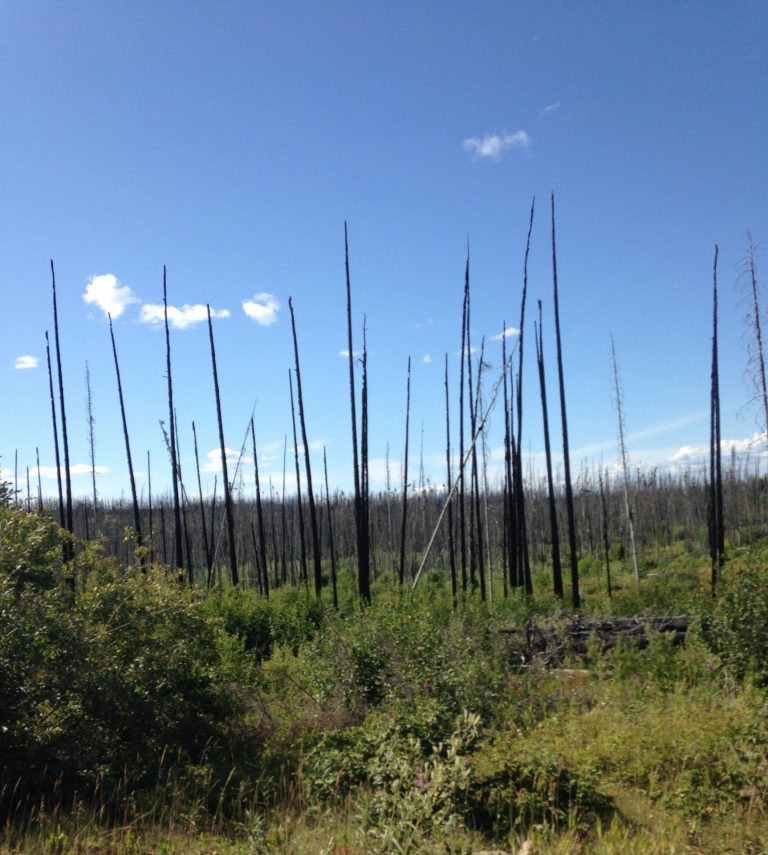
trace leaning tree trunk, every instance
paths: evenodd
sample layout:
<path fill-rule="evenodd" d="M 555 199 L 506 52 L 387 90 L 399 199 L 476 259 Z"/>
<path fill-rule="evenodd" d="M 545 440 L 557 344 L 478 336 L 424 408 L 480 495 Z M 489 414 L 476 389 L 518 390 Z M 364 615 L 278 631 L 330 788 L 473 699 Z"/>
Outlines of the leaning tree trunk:
<path fill-rule="evenodd" d="M 297 395 L 299 410 L 299 418 L 304 449 L 305 467 L 307 482 L 307 492 L 313 553 L 314 583 L 316 597 L 321 597 L 322 579 L 322 573 L 317 515 L 313 490 L 309 448 L 303 400 L 298 347 L 294 312 L 291 299 L 289 296 L 289 308 L 291 316 L 295 361 Z"/>
<path fill-rule="evenodd" d="M 132 500 L 135 532 L 137 545 L 140 551 L 140 563 L 142 570 L 145 570 L 145 558 L 141 550 L 143 545 L 140 514 L 130 444 L 119 365 L 113 328 L 111 314 L 108 313 L 109 328 L 115 367 L 122 424 L 123 429 Z"/>

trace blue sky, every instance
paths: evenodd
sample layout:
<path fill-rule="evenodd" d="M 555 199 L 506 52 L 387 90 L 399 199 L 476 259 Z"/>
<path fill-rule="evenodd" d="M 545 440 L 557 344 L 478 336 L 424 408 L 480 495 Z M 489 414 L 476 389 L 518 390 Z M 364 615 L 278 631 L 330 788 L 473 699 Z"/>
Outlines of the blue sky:
<path fill-rule="evenodd" d="M 292 295 L 297 320 L 309 438 L 315 455 L 326 445 L 332 485 L 349 488 L 351 465 L 344 306 L 343 223 L 349 221 L 356 338 L 365 312 L 368 324 L 372 474 L 381 487 L 388 442 L 395 483 L 403 446 L 406 362 L 413 357 L 412 471 L 417 472 L 422 429 L 426 473 L 435 484 L 443 479 L 443 358 L 447 351 L 456 392 L 464 258 L 470 238 L 473 345 L 485 335 L 489 386 L 501 363 L 500 329 L 518 324 L 524 244 L 531 198 L 537 197 L 530 266 L 524 446 L 535 457 L 543 449 L 531 326 L 537 298 L 543 301 L 550 390 L 555 391 L 548 208 L 550 191 L 556 192 L 562 327 L 572 449 L 577 457 L 615 462 L 616 413 L 611 404 L 610 335 L 615 337 L 624 386 L 629 449 L 633 466 L 700 460 L 707 436 L 713 244 L 720 245 L 722 435 L 745 449 L 762 424 L 744 406 L 752 394 L 745 378 L 744 297 L 735 284 L 750 230 L 757 243 L 768 240 L 767 8 L 764 3 L 468 3 L 44 2 L 6 0 L 0 11 L 0 165 L 0 285 L 4 319 L 0 350 L 0 467 L 33 467 L 37 445 L 46 476 L 54 464 L 43 341 L 51 325 L 49 258 L 56 263 L 72 464 L 88 464 L 84 374 L 87 359 L 92 373 L 99 489 L 105 497 L 128 491 L 107 322 L 100 305 L 113 310 L 134 457 L 140 461 L 152 450 L 154 487 L 166 488 L 170 475 L 159 424 L 165 413 L 164 338 L 151 309 L 162 301 L 162 264 L 168 267 L 169 303 L 177 308 L 206 304 L 229 315 L 215 320 L 227 446 L 239 450 L 254 403 L 263 474 L 281 482 L 283 438 L 291 432 L 287 373 L 293 362 L 288 299 Z M 211 487 L 218 443 L 206 326 L 191 312 L 172 333 L 177 406 L 185 475 L 192 482 L 191 420 L 195 419 Z M 500 445 L 501 417 L 496 413 L 487 437 L 492 451 Z M 88 493 L 88 473 L 73 478 L 76 494 Z"/>

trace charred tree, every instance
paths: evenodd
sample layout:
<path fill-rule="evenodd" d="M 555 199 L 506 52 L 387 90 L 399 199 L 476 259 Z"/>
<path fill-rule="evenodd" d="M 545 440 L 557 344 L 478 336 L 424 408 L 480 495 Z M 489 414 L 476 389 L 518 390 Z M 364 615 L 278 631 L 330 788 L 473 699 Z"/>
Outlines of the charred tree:
<path fill-rule="evenodd" d="M 130 444 L 119 365 L 113 328 L 111 314 L 108 313 L 109 328 L 115 367 L 120 408 L 131 491 L 133 508 L 134 524 L 137 545 L 141 551 L 143 545 L 140 514 Z M 141 569 L 145 571 L 145 560 L 142 552 L 140 559 Z"/>
<path fill-rule="evenodd" d="M 171 366 L 171 350 L 168 316 L 166 268 L 164 264 L 163 271 L 163 291 L 164 321 L 166 345 L 166 368 L 170 430 L 170 452 L 172 472 L 172 482 L 174 525 L 174 558 L 176 571 L 179 581 L 183 581 L 184 572 L 181 510 L 179 492 L 179 480 L 177 448 L 175 426 L 175 411 L 173 401 L 173 388 Z"/>
<path fill-rule="evenodd" d="M 411 358 L 408 358 L 406 393 L 405 449 L 404 454 L 403 487 L 401 521 L 400 555 L 398 579 L 401 587 L 404 583 L 407 522 L 408 465 L 409 461 L 409 436 L 410 402 Z"/>
<path fill-rule="evenodd" d="M 315 595 L 320 598 L 322 585 L 322 572 L 317 514 L 313 490 L 310 456 L 303 399 L 298 346 L 294 312 L 291 299 L 289 296 L 289 307 L 291 319 L 295 360 L 296 386 L 299 411 L 299 418 L 304 449 L 305 467 L 307 483 L 307 496 L 310 520 L 310 531 L 312 540 L 314 579 Z"/>
<path fill-rule="evenodd" d="M 563 446 L 566 508 L 567 513 L 572 602 L 573 608 L 578 609 L 581 603 L 579 583 L 578 555 L 577 551 L 575 517 L 569 450 L 564 377 L 559 311 L 556 247 L 555 212 L 554 193 L 551 193 L 551 227 L 554 311 L 560 402 Z"/>
<path fill-rule="evenodd" d="M 66 500 L 65 528 L 71 535 L 74 531 L 70 460 L 65 405 L 63 377 L 63 371 L 61 355 L 57 306 L 56 283 L 53 259 L 50 262 L 52 281 L 53 307 L 54 321 L 54 333 L 58 379 L 62 442 L 64 457 Z M 65 542 L 65 560 L 71 560 L 74 556 L 74 551 L 71 539 Z"/>
<path fill-rule="evenodd" d="M 295 411 L 293 388 L 292 374 L 289 368 L 289 385 L 291 401 L 291 407 L 293 434 L 294 453 L 296 477 L 296 485 L 297 489 L 296 496 L 300 545 L 300 556 L 301 580 L 303 584 L 308 584 L 308 575 L 303 510 L 301 496 L 301 481 Z"/>
<path fill-rule="evenodd" d="M 54 443 L 58 497 L 59 525 L 64 529 L 66 525 L 66 519 L 61 472 L 61 465 L 58 428 L 57 421 L 52 370 L 49 339 L 47 330 L 45 334 L 50 397 Z M 67 559 L 68 554 L 64 546 L 64 558 Z"/>
<path fill-rule="evenodd" d="M 548 493 L 548 506 L 552 547 L 553 579 L 554 594 L 562 599 L 564 593 L 563 586 L 558 524 L 552 465 L 552 460 L 549 427 L 545 370 L 542 334 L 542 303 L 538 300 L 539 316 L 538 327 L 535 327 L 535 340 L 542 409 Z"/>
<path fill-rule="evenodd" d="M 269 586 L 266 544 L 260 484 L 254 420 L 252 416 L 250 423 L 255 474 L 256 503 L 258 536 L 258 551 L 261 573 L 261 585 L 264 596 L 268 598 L 269 594 Z"/>
<path fill-rule="evenodd" d="M 229 551 L 230 576 L 232 585 L 237 586 L 239 582 L 235 535 L 234 514 L 231 486 L 229 482 L 225 441 L 221 408 L 220 392 L 210 308 L 207 304 L 207 313 L 215 396 L 222 464 L 225 505 L 225 511 Z"/>

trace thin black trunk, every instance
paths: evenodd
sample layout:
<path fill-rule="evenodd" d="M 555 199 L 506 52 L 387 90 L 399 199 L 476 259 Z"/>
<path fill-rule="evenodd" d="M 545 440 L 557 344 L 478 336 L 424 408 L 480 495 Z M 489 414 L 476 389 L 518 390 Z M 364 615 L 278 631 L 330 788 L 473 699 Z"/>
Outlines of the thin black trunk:
<path fill-rule="evenodd" d="M 38 492 L 38 509 L 39 513 L 43 513 L 43 504 L 42 485 L 41 481 L 40 464 L 39 449 L 36 445 L 36 458 L 37 470 Z"/>
<path fill-rule="evenodd" d="M 221 407 L 220 393 L 211 316 L 209 304 L 207 306 L 207 313 L 214 385 L 222 463 L 226 521 L 229 546 L 229 557 L 231 582 L 233 586 L 237 586 L 239 581 L 234 524 L 234 510 L 228 473 Z"/>
<path fill-rule="evenodd" d="M 59 489 L 59 525 L 64 528 L 67 520 L 64 511 L 64 492 L 61 482 L 61 458 L 59 454 L 59 430 L 56 418 L 56 398 L 53 392 L 53 372 L 51 369 L 51 347 L 48 338 L 48 332 L 46 329 L 45 336 L 45 354 L 48 361 L 48 385 L 51 395 L 51 419 L 53 423 L 53 447 L 56 454 L 56 483 Z M 67 556 L 66 550 L 64 556 L 65 560 Z"/>
<path fill-rule="evenodd" d="M 517 442 L 515 451 L 516 467 L 515 505 L 517 521 L 517 541 L 520 552 L 520 568 L 526 594 L 532 595 L 532 584 L 525 509 L 525 498 L 522 467 L 522 420 L 523 410 L 522 401 L 525 311 L 527 296 L 528 274 L 528 263 L 535 206 L 535 196 L 531 204 L 529 224 L 525 249 L 518 346 L 518 367 L 516 396 L 517 416 Z"/>
<path fill-rule="evenodd" d="M 312 541 L 315 596 L 321 597 L 322 579 L 322 570 L 317 515 L 313 490 L 309 447 L 304 409 L 297 338 L 294 312 L 291 299 L 289 296 L 289 308 L 291 317 L 295 362 L 297 396 L 299 409 L 299 418 L 304 449 L 305 467 L 307 482 L 307 491 L 310 521 L 310 529 Z"/>
<path fill-rule="evenodd" d="M 202 489 L 200 470 L 198 447 L 195 422 L 192 421 L 193 440 L 200 506 L 201 522 L 201 526 L 206 565 L 207 578 L 209 579 L 211 575 L 212 565 L 212 550 L 208 535 L 205 508 Z"/>
<path fill-rule="evenodd" d="M 452 500 L 448 501 L 448 544 L 453 604 L 454 608 L 458 608 L 458 579 L 454 537 L 453 511 Z M 446 487 L 447 495 L 450 496 L 452 487 L 451 448 L 450 427 L 449 385 L 448 370 L 448 354 L 445 353 L 445 382 L 446 428 Z"/>
<path fill-rule="evenodd" d="M 70 461 L 65 406 L 63 377 L 58 320 L 55 272 L 52 258 L 50 264 L 51 268 L 54 322 L 54 333 L 58 378 L 62 441 L 64 457 L 66 500 L 65 527 L 70 534 L 74 532 Z M 66 540 L 65 545 L 65 553 L 68 561 L 75 555 L 71 540 Z"/>
<path fill-rule="evenodd" d="M 331 573 L 333 604 L 335 610 L 338 610 L 337 575 L 336 557 L 334 539 L 332 520 L 332 510 L 330 498 L 328 480 L 326 451 L 324 446 L 323 453 L 323 457 L 326 495 L 329 539 L 330 551 Z"/>
<path fill-rule="evenodd" d="M 269 586 L 266 545 L 261 497 L 259 473 L 254 421 L 252 416 L 250 423 L 252 439 L 252 445 L 255 473 L 256 502 L 259 552 L 262 577 L 261 583 L 264 596 L 268 598 L 269 594 Z"/>
<path fill-rule="evenodd" d="M 172 480 L 174 523 L 175 565 L 179 582 L 183 581 L 183 557 L 182 524 L 179 491 L 178 459 L 177 454 L 173 397 L 173 390 L 171 366 L 171 350 L 168 318 L 166 265 L 163 266 L 163 297 L 166 346 L 166 365 L 170 430 L 170 451 L 172 471 Z"/>
<path fill-rule="evenodd" d="M 95 422 L 93 414 L 93 399 L 90 378 L 90 372 L 88 363 L 86 360 L 86 393 L 89 452 L 91 468 L 93 503 L 94 521 L 97 514 L 97 494 L 96 479 L 95 456 Z"/>
<path fill-rule="evenodd" d="M 459 503 L 459 537 L 462 590 L 466 591 L 468 585 L 467 562 L 465 488 L 464 470 L 465 444 L 464 430 L 465 426 L 464 405 L 464 361 L 466 345 L 467 308 L 469 285 L 469 249 L 467 249 L 463 303 L 460 361 L 459 398 L 459 471 L 458 475 Z"/>
<path fill-rule="evenodd" d="M 365 602 L 370 602 L 370 558 L 367 539 L 363 530 L 363 515 L 357 429 L 356 402 L 354 375 L 354 355 L 352 329 L 351 290 L 347 224 L 345 221 L 344 228 L 346 289 L 349 375 L 350 385 L 350 407 L 352 427 L 354 493 L 354 506 L 358 567 L 358 588 L 361 599 Z"/>
<path fill-rule="evenodd" d="M 145 568 L 145 559 L 142 550 L 143 545 L 139 507 L 129 438 L 120 371 L 111 316 L 108 312 L 109 328 L 115 367 L 121 416 L 126 453 L 133 508 L 134 524 L 137 546 L 140 551 L 140 563 L 143 571 Z"/>
<path fill-rule="evenodd" d="M 401 523 L 400 554 L 399 569 L 398 579 L 401 587 L 404 583 L 407 515 L 408 468 L 409 447 L 410 391 L 411 369 L 411 360 L 410 356 L 408 360 L 407 377 L 406 404 L 405 441 L 402 506 Z"/>
<path fill-rule="evenodd" d="M 713 325 L 712 348 L 711 387 L 710 473 L 710 516 L 711 586 L 714 595 L 721 576 L 725 559 L 722 475 L 721 444 L 718 350 L 718 302 L 717 279 L 718 248 L 716 244 L 713 267 Z"/>
<path fill-rule="evenodd" d="M 147 467 L 148 489 L 148 528 L 149 550 L 149 559 L 151 565 L 154 561 L 153 518 L 152 493 L 150 453 L 148 449 L 147 454 Z"/>
<path fill-rule="evenodd" d="M 552 549 L 553 577 L 555 596 L 562 598 L 564 593 L 563 586 L 558 523 L 554 487 L 548 413 L 542 331 L 542 303 L 538 300 L 539 316 L 538 328 L 535 325 L 535 338 L 542 410 L 548 491 L 548 503 Z"/>
<path fill-rule="evenodd" d="M 607 506 L 602 471 L 599 469 L 598 479 L 601 504 L 602 518 L 602 526 L 603 544 L 605 556 L 607 590 L 609 599 L 612 599 L 612 588 L 610 566 L 610 548 Z"/>
<path fill-rule="evenodd" d="M 295 411 L 292 376 L 289 368 L 289 385 L 291 401 L 291 407 L 294 451 L 296 478 L 296 498 L 298 509 L 298 517 L 300 548 L 300 557 L 301 579 L 302 583 L 308 585 L 308 576 L 303 511 L 301 496 L 301 482 L 296 425 Z"/>
<path fill-rule="evenodd" d="M 551 225 L 554 305 L 555 325 L 562 430 L 566 503 L 568 527 L 572 596 L 572 604 L 574 609 L 579 609 L 581 602 L 579 584 L 578 558 L 576 541 L 575 517 L 571 474 L 566 409 L 564 376 L 560 328 L 556 250 L 555 213 L 554 192 L 551 196 Z"/>

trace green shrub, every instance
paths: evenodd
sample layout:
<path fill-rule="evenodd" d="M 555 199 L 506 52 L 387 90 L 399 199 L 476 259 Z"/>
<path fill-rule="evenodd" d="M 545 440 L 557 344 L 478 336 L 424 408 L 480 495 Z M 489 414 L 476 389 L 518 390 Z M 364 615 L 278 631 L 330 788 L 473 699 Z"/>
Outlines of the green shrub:
<path fill-rule="evenodd" d="M 739 679 L 750 676 L 758 686 L 768 685 L 768 590 L 768 574 L 765 569 L 752 566 L 725 578 L 717 594 L 711 616 L 708 634 L 711 645 L 723 661 Z"/>

